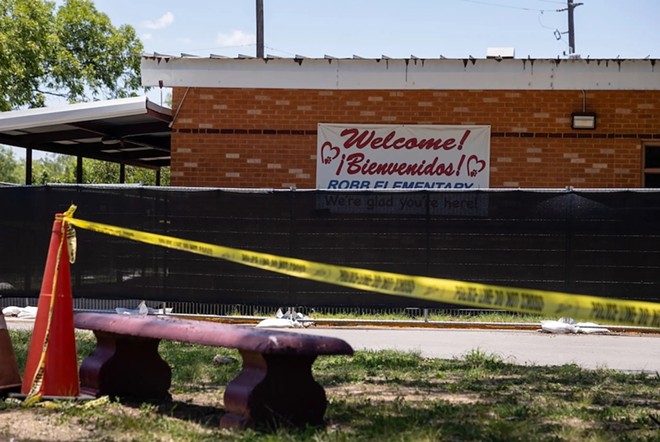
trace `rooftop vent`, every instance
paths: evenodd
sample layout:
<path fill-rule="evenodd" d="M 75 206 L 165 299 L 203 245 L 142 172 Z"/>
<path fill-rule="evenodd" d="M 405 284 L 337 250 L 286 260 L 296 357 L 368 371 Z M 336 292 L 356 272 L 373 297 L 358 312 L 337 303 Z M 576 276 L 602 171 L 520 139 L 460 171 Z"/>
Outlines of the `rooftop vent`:
<path fill-rule="evenodd" d="M 515 48 L 499 47 L 497 48 L 488 48 L 486 58 L 493 59 L 514 58 L 515 52 Z"/>

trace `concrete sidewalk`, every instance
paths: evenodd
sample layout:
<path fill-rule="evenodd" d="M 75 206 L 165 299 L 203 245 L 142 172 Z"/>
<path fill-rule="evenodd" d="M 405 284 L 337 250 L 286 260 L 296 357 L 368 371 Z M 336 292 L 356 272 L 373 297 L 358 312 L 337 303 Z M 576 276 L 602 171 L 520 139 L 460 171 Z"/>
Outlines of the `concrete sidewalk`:
<path fill-rule="evenodd" d="M 534 331 L 513 330 L 439 329 L 323 328 L 309 328 L 305 329 L 291 329 L 291 331 L 337 337 L 345 340 L 357 350 L 381 350 L 386 349 L 417 352 L 426 357 L 447 359 L 458 358 L 474 350 L 497 355 L 506 362 L 523 365 L 554 365 L 575 364 L 588 369 L 608 368 L 630 372 L 660 372 L 660 335 L 652 334 L 612 333 L 603 335 L 551 334 Z"/>

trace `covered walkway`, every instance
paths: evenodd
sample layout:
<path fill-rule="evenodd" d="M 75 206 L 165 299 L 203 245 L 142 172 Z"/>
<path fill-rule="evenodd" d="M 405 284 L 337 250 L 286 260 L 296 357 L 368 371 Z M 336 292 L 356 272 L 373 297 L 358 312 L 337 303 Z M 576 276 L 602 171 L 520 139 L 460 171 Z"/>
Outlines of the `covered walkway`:
<path fill-rule="evenodd" d="M 160 167 L 170 166 L 172 111 L 168 108 L 162 107 L 151 102 L 145 97 L 128 98 L 5 112 L 0 113 L 0 144 L 26 148 L 26 163 L 25 184 L 32 184 L 32 156 L 33 150 L 77 156 L 77 182 L 82 184 L 82 158 L 89 158 L 121 164 L 119 182 L 123 184 L 125 175 L 124 170 L 125 165 L 132 165 L 156 170 L 156 182 L 160 184 Z"/>

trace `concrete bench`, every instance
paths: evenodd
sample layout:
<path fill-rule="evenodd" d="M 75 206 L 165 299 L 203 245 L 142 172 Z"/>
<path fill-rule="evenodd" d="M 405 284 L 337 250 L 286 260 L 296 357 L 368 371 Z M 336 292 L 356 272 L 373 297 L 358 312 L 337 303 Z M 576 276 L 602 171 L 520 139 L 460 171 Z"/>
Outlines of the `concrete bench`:
<path fill-rule="evenodd" d="M 352 347 L 341 339 L 201 321 L 170 317 L 121 315 L 96 313 L 76 313 L 74 317 L 75 328 L 94 331 L 97 341 L 96 348 L 83 362 L 80 368 L 81 393 L 97 397 L 107 395 L 114 397 L 148 401 L 170 399 L 171 369 L 157 351 L 160 340 L 167 340 L 237 349 L 242 357 L 242 371 L 226 387 L 224 398 L 225 413 L 221 420 L 221 426 L 227 428 L 241 428 L 275 424 L 297 426 L 322 425 L 327 403 L 324 389 L 314 379 L 310 368 L 318 355 L 353 355 Z"/>

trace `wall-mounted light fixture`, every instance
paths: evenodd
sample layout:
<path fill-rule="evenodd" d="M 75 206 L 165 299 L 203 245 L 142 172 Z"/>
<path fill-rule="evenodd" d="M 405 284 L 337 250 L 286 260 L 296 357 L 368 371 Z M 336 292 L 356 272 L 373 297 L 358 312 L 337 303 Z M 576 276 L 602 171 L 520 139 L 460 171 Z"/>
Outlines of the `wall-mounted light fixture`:
<path fill-rule="evenodd" d="M 575 112 L 571 114 L 571 125 L 572 129 L 585 130 L 592 130 L 596 128 L 596 113 L 592 112 L 587 112 L 586 101 L 586 91 L 582 90 L 583 101 L 582 106 L 582 112 Z"/>
<path fill-rule="evenodd" d="M 576 112 L 571 114 L 571 125 L 573 129 L 592 130 L 596 128 L 596 113 L 592 112 Z"/>

